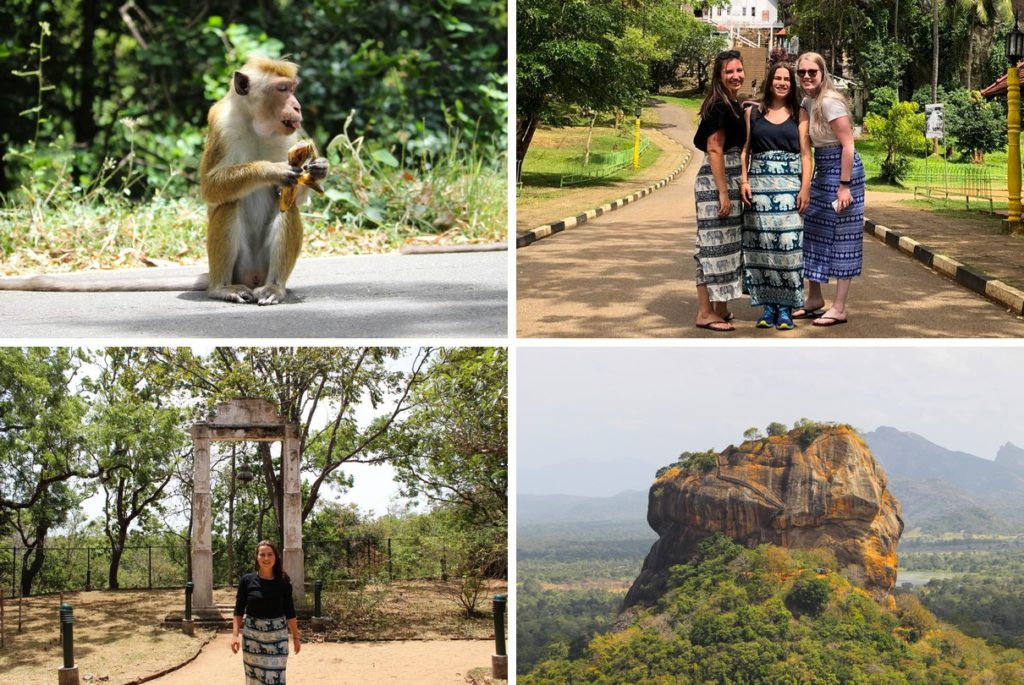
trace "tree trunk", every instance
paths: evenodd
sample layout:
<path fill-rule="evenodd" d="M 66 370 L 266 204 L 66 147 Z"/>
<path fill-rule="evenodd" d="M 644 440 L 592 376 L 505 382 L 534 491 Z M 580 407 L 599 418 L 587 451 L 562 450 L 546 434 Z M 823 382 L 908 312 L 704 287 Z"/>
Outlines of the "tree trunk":
<path fill-rule="evenodd" d="M 972 91 L 972 77 L 973 59 L 974 37 L 974 28 L 973 25 L 969 31 L 968 36 L 966 75 L 966 88 L 968 92 Z"/>
<path fill-rule="evenodd" d="M 34 579 L 41 569 L 44 562 L 45 554 L 44 545 L 47 532 L 47 527 L 42 525 L 38 525 L 35 532 L 35 539 L 31 545 L 26 549 L 26 553 L 22 560 L 21 592 L 23 597 L 31 596 L 31 589 Z M 29 564 L 29 550 L 31 550 L 32 561 Z"/>
<path fill-rule="evenodd" d="M 931 103 L 937 103 L 937 90 L 939 62 L 939 26 L 938 22 L 939 16 L 939 9 L 938 0 L 932 0 L 933 12 L 933 32 L 933 65 Z"/>
<path fill-rule="evenodd" d="M 517 124 L 516 141 L 517 145 L 516 156 L 516 182 L 521 181 L 522 165 L 539 122 L 537 117 L 532 116 L 525 119 L 517 119 Z"/>
<path fill-rule="evenodd" d="M 273 461 L 268 443 L 260 442 L 258 448 L 261 458 L 263 473 L 267 489 L 274 511 L 278 534 L 278 538 L 283 538 L 283 484 L 281 479 L 275 471 Z"/>
<path fill-rule="evenodd" d="M 119 583 L 118 579 L 119 565 L 123 554 L 125 543 L 125 535 L 119 534 L 115 543 L 112 547 L 108 578 L 108 589 L 113 590 L 119 589 Z"/>
<path fill-rule="evenodd" d="M 99 5 L 95 0 L 83 0 L 81 7 L 82 23 L 82 38 L 78 53 L 80 79 L 78 85 L 78 101 L 72 115 L 76 143 L 91 143 L 98 131 L 93 112 L 96 96 L 95 82 L 96 76 L 95 70 L 94 39 L 96 30 L 100 21 Z"/>
<path fill-rule="evenodd" d="M 588 166 L 591 152 L 591 146 L 593 130 L 596 121 L 597 113 L 595 112 L 592 117 L 589 126 L 585 149 L 584 166 Z"/>
<path fill-rule="evenodd" d="M 227 540 L 228 576 L 229 582 L 233 582 L 236 577 L 235 570 L 234 547 L 234 507 L 236 492 L 236 445 L 232 442 L 231 467 L 231 474 L 229 496 Z"/>

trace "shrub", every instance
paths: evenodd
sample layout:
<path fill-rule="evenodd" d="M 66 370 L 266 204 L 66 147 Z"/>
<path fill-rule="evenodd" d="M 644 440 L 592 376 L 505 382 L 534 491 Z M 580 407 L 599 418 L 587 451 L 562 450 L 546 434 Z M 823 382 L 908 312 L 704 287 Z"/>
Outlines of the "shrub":
<path fill-rule="evenodd" d="M 889 183 L 897 184 L 909 174 L 910 162 L 903 155 L 923 147 L 925 118 L 923 113 L 918 113 L 918 105 L 913 102 L 900 102 L 893 105 L 885 116 L 869 113 L 865 118 L 865 124 L 873 138 L 877 139 L 886 150 L 886 157 L 882 165 L 881 179 Z"/>
<path fill-rule="evenodd" d="M 804 614 L 814 617 L 821 615 L 827 606 L 831 596 L 831 586 L 827 580 L 806 575 L 798 580 L 786 597 L 786 605 L 795 615 Z"/>

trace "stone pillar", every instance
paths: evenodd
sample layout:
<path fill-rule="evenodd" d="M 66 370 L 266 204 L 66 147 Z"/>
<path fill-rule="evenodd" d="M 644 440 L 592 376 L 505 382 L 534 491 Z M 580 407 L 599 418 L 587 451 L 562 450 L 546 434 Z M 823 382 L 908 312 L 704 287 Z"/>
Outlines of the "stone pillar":
<path fill-rule="evenodd" d="M 298 427 L 296 424 L 285 424 L 285 437 L 282 443 L 283 497 L 283 568 L 291 580 L 294 600 L 297 606 L 304 604 L 304 562 L 302 546 L 301 513 L 301 490 Z"/>
<path fill-rule="evenodd" d="M 192 431 L 194 447 L 193 525 L 192 530 L 192 577 L 194 585 L 193 598 L 193 607 L 196 612 L 215 609 L 212 594 L 213 576 L 212 553 L 212 519 L 211 514 L 209 438 L 206 430 L 199 426 L 193 426 Z"/>

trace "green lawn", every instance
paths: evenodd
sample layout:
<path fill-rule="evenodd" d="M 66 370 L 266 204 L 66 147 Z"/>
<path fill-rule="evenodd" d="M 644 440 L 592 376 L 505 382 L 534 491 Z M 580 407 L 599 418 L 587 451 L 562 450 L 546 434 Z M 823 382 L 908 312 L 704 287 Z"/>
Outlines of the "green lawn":
<path fill-rule="evenodd" d="M 524 162 L 521 180 L 523 188 L 531 187 L 556 188 L 561 186 L 563 177 L 572 173 L 579 165 L 584 153 L 589 130 L 585 127 L 568 127 L 555 129 L 542 129 L 537 131 Z M 591 154 L 631 151 L 634 143 L 633 133 L 608 127 L 595 127 L 591 141 Z M 595 179 L 590 183 L 605 183 L 626 180 L 638 173 L 628 166 L 605 176 Z M 661 149 L 651 144 L 640 158 L 640 171 L 644 170 L 656 162 L 662 153 Z"/>

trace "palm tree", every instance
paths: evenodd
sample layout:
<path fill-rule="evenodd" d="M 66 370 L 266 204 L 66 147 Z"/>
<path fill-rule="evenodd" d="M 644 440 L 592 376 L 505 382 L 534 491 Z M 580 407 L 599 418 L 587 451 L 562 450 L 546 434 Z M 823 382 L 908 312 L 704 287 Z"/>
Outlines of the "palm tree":
<path fill-rule="evenodd" d="M 974 50 L 976 39 L 983 29 L 991 29 L 996 21 L 1008 23 L 1012 17 L 1011 0 L 956 0 L 959 8 L 969 14 L 970 28 L 968 38 L 968 53 L 967 57 L 966 86 L 968 90 L 972 90 L 972 81 L 974 62 Z"/>

